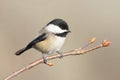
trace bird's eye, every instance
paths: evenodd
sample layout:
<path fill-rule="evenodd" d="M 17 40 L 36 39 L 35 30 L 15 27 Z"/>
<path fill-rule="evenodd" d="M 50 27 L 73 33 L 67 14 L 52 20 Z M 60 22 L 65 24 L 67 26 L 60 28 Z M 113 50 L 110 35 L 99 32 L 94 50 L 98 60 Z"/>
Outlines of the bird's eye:
<path fill-rule="evenodd" d="M 61 29 L 66 29 L 62 26 L 60 26 Z"/>
<path fill-rule="evenodd" d="M 63 30 L 68 28 L 68 26 L 67 25 L 62 23 L 62 24 L 59 25 L 62 30 L 63 28 Z"/>

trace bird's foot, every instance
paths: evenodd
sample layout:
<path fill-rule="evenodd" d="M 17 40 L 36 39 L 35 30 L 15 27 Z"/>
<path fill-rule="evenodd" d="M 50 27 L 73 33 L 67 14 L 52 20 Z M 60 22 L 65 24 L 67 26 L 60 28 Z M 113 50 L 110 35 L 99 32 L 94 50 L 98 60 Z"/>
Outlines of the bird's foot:
<path fill-rule="evenodd" d="M 64 57 L 62 52 L 58 51 L 56 52 L 61 56 L 58 58 L 62 59 Z"/>
<path fill-rule="evenodd" d="M 42 57 L 43 59 L 43 63 L 49 66 L 53 66 L 53 63 L 49 62 L 47 62 L 47 60 L 44 55 L 43 53 Z"/>

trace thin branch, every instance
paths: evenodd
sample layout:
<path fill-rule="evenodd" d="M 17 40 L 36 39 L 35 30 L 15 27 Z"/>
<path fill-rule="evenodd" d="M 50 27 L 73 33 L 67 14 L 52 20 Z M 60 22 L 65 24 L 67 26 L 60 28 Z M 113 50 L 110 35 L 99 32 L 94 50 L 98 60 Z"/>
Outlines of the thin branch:
<path fill-rule="evenodd" d="M 84 54 L 91 51 L 104 47 L 106 47 L 110 45 L 110 42 L 106 40 L 102 41 L 102 43 L 96 46 L 89 49 L 85 49 L 87 50 L 83 49 L 85 48 L 95 41 L 95 38 L 93 38 L 89 40 L 88 43 L 83 46 L 83 47 L 69 51 L 63 53 L 64 58 L 66 56 L 75 55 L 79 55 Z M 43 59 L 39 59 L 35 61 L 22 68 L 17 71 L 14 72 L 4 79 L 5 80 L 9 80 L 20 74 L 25 71 L 26 71 L 40 64 L 41 63 L 43 63 Z M 57 55 L 50 56 L 46 57 L 46 60 L 50 60 L 55 59 L 60 57 L 61 56 L 57 54 Z M 53 66 L 53 64 L 49 62 L 48 64 L 49 66 Z"/>

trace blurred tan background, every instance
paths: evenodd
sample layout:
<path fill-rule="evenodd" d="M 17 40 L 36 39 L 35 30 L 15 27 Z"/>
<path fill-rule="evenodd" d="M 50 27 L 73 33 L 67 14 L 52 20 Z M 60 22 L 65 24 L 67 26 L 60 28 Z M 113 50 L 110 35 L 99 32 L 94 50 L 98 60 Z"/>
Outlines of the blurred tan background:
<path fill-rule="evenodd" d="M 0 0 L 0 80 L 3 80 L 6 76 L 19 69 L 31 62 L 39 58 L 41 58 L 41 53 L 33 49 L 32 49 L 28 51 L 24 54 L 20 56 L 15 56 L 14 53 L 21 48 L 22 48 L 36 36 L 41 28 L 49 22 L 55 18 L 61 18 L 65 20 L 69 25 L 72 32 L 73 33 L 69 34 L 65 44 L 63 48 L 62 47 L 62 51 L 66 51 L 77 48 L 84 44 L 88 39 L 95 36 L 97 39 L 96 43 L 93 45 L 99 44 L 102 40 L 107 39 L 109 40 L 113 43 L 110 47 L 97 50 L 94 51 L 84 55 L 78 56 L 65 57 L 64 59 L 58 59 L 50 61 L 54 63 L 54 67 L 49 67 L 43 64 L 41 64 L 28 71 L 27 71 L 12 79 L 13 80 L 120 80 L 120 53 L 119 48 L 120 44 L 120 1 L 118 0 Z"/>

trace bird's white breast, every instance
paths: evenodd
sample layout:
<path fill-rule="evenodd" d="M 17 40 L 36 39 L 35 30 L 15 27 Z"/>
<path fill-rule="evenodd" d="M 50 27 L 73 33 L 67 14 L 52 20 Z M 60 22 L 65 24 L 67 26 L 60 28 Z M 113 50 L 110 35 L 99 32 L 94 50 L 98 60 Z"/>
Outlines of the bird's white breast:
<path fill-rule="evenodd" d="M 54 52 L 59 51 L 64 43 L 65 39 L 65 37 L 60 37 L 53 34 L 49 34 L 49 36 L 44 40 L 37 43 L 36 44 L 34 47 L 36 49 L 42 52 L 42 53 L 49 54 L 56 53 Z"/>
<path fill-rule="evenodd" d="M 56 36 L 55 35 L 56 39 L 53 43 L 51 47 L 51 51 L 47 54 L 51 54 L 55 52 L 60 50 L 64 43 L 65 39 L 64 37 L 60 37 Z"/>

